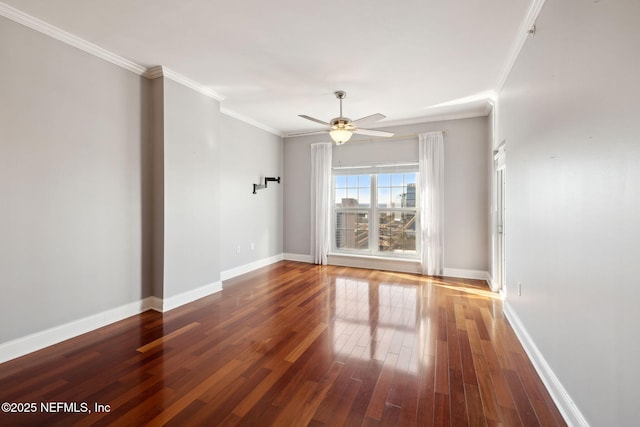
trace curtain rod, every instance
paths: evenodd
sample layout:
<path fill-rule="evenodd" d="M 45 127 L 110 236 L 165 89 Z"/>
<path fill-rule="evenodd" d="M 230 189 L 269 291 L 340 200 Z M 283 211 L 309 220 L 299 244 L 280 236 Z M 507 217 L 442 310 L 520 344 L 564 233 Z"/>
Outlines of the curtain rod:
<path fill-rule="evenodd" d="M 383 137 L 363 139 L 359 139 L 349 140 L 348 143 L 372 142 L 378 141 L 391 140 L 406 139 L 418 137 L 418 133 L 414 134 L 399 135 L 390 137 Z M 433 132 L 440 132 L 444 135 L 448 133 L 445 129 L 442 131 L 430 131 Z M 426 132 L 429 133 L 431 132 Z"/>

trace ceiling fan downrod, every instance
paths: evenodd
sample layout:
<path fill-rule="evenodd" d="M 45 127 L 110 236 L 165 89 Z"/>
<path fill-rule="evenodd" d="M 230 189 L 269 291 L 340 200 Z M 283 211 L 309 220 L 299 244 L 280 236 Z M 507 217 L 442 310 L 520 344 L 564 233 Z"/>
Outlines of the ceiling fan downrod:
<path fill-rule="evenodd" d="M 340 108 L 339 116 L 341 117 L 343 116 L 342 107 L 342 101 L 346 96 L 346 92 L 344 91 L 337 91 L 335 92 L 336 98 L 340 99 L 339 100 Z"/>
<path fill-rule="evenodd" d="M 328 133 L 337 145 L 341 145 L 348 141 L 353 134 L 367 135 L 379 137 L 390 137 L 395 135 L 391 132 L 367 129 L 359 127 L 364 124 L 376 122 L 385 118 L 383 114 L 377 113 L 363 117 L 355 121 L 343 116 L 342 101 L 346 96 L 346 91 L 334 91 L 335 96 L 339 101 L 340 113 L 339 117 L 333 118 L 328 122 L 305 115 L 299 115 L 300 117 L 313 122 L 329 127 L 323 130 L 291 134 L 288 136 L 296 136 L 320 134 L 324 134 Z"/>

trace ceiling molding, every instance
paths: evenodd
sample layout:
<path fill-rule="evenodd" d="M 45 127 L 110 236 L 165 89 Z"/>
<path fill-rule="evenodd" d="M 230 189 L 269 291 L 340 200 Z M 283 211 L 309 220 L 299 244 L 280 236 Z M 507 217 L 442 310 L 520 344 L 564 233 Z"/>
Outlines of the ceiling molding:
<path fill-rule="evenodd" d="M 222 103 L 225 97 L 213 90 L 185 76 L 175 72 L 163 66 L 156 66 L 147 68 L 50 24 L 12 7 L 0 1 L 0 15 L 4 17 L 85 52 L 141 76 L 150 79 L 165 77 L 205 95 Z M 532 4 L 519 28 L 518 39 L 514 41 L 510 55 L 499 80 L 497 91 L 501 89 L 522 48 L 537 17 L 544 4 L 544 0 L 532 0 Z M 369 127 L 375 128 L 460 119 L 485 116 L 490 113 L 491 107 L 489 103 L 480 110 L 442 112 L 408 119 L 380 122 Z M 278 130 L 220 105 L 221 113 L 239 120 L 270 133 L 282 137 L 291 133 Z"/>
<path fill-rule="evenodd" d="M 486 104 L 485 107 L 484 111 L 487 116 L 490 114 L 493 109 L 495 105 L 495 99 L 489 99 Z"/>
<path fill-rule="evenodd" d="M 6 18 L 60 41 L 127 70 L 139 75 L 143 75 L 147 71 L 146 68 L 125 58 L 111 52 L 83 39 L 34 17 L 12 7 L 0 2 L 0 15 Z"/>
<path fill-rule="evenodd" d="M 221 107 L 220 110 L 221 113 L 241 121 L 270 133 L 277 136 L 282 137 L 286 136 L 284 133 L 273 128 L 256 121 L 255 120 L 224 107 Z"/>
<path fill-rule="evenodd" d="M 382 128 L 386 129 L 392 127 L 417 124 L 436 122 L 452 120 L 456 120 L 488 116 L 492 108 L 491 104 L 487 101 L 487 105 L 481 110 L 477 110 L 455 113 L 446 113 L 424 116 L 401 120 L 383 121 L 375 124 L 367 125 L 367 128 L 375 129 Z M 297 131 L 287 132 L 283 137 L 293 137 L 292 134 L 304 132 L 313 132 L 314 129 L 307 129 Z M 316 128 L 315 130 L 324 130 L 324 128 Z"/>
<path fill-rule="evenodd" d="M 387 121 L 379 122 L 374 125 L 368 125 L 367 128 L 378 128 L 394 126 L 400 126 L 404 125 L 425 123 L 442 121 L 464 119 L 468 118 L 483 117 L 488 115 L 489 111 L 485 109 L 479 111 L 475 110 L 471 111 L 455 113 L 456 112 L 449 113 L 437 114 L 412 118 L 408 119 Z"/>
<path fill-rule="evenodd" d="M 157 66 L 147 69 L 142 75 L 149 79 L 153 79 L 163 77 L 167 78 L 190 88 L 211 98 L 221 102 L 226 98 L 209 88 L 198 83 L 190 79 L 163 66 Z"/>
<path fill-rule="evenodd" d="M 145 77 L 149 79 L 155 79 L 161 77 L 167 78 L 184 85 L 205 95 L 222 102 L 225 98 L 221 95 L 212 90 L 202 86 L 196 82 L 169 69 L 163 66 L 156 66 L 148 69 L 143 75 Z M 255 120 L 229 109 L 221 106 L 220 111 L 221 113 L 273 134 L 280 137 L 283 136 L 282 132 L 256 121 Z"/>
<path fill-rule="evenodd" d="M 532 36 L 530 31 L 534 26 L 537 18 L 546 0 L 534 0 L 529 8 L 529 9 L 518 30 L 506 62 L 497 82 L 495 92 L 499 93 L 506 81 L 527 39 Z"/>
<path fill-rule="evenodd" d="M 147 69 L 143 74 L 143 76 L 147 78 L 152 80 L 163 76 L 165 68 L 162 66 L 155 66 Z"/>
<path fill-rule="evenodd" d="M 147 68 L 96 45 L 88 41 L 32 16 L 10 6 L 0 2 L 0 15 L 4 17 L 85 52 L 141 76 L 152 79 L 162 76 L 184 85 L 218 101 L 222 101 L 226 98 L 213 90 L 162 66 Z"/>

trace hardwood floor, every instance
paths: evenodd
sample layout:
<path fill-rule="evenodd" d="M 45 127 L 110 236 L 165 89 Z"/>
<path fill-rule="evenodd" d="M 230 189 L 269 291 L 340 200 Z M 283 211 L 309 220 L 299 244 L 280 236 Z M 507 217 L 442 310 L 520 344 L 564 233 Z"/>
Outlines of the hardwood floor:
<path fill-rule="evenodd" d="M 37 403 L 35 413 L 0 413 L 0 425 L 152 425 L 365 426 L 498 426 L 566 425 L 503 315 L 501 301 L 480 281 L 430 278 L 415 275 L 338 267 L 327 267 L 284 261 L 225 282 L 224 291 L 163 314 L 149 311 L 57 345 L 0 365 L 0 402 Z M 42 409 L 56 409 L 60 412 L 47 412 Z M 97 413 L 96 404 L 105 405 Z"/>

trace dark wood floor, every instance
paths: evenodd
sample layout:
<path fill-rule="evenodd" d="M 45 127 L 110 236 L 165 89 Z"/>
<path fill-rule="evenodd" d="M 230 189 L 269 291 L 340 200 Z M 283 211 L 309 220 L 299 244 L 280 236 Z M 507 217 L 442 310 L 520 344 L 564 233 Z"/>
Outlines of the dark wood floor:
<path fill-rule="evenodd" d="M 284 261 L 224 283 L 224 291 L 163 314 L 150 311 L 46 349 L 0 365 L 0 402 L 37 403 L 37 412 L 24 414 L 0 413 L 0 425 L 156 425 L 191 426 L 200 425 L 314 426 L 335 425 L 363 426 L 500 425 L 509 426 L 566 425 L 502 313 L 502 302 L 481 281 L 428 278 L 415 275 L 336 267 L 324 267 Z M 87 409 L 92 413 L 74 412 L 54 402 L 76 403 L 78 412 Z M 50 404 L 63 412 L 45 413 L 39 405 Z M 108 412 L 96 412 L 95 404 L 108 405 Z"/>

